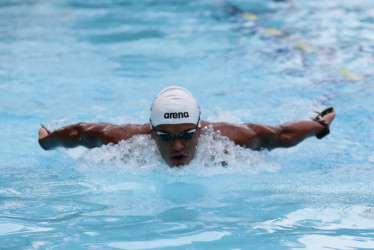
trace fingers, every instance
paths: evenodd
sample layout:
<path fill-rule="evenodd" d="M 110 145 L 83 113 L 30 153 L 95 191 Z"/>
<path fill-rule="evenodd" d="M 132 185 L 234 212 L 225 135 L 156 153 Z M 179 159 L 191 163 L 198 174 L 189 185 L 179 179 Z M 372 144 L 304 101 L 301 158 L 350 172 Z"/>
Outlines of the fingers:
<path fill-rule="evenodd" d="M 46 129 L 43 127 L 42 126 L 39 130 L 39 140 L 40 140 L 48 136 L 49 133 L 48 133 L 47 129 Z"/>
<path fill-rule="evenodd" d="M 331 109 L 333 110 L 329 113 L 328 113 L 321 118 L 324 120 L 330 125 L 335 117 L 335 109 Z"/>
<path fill-rule="evenodd" d="M 46 128 L 43 124 L 40 124 L 42 128 L 44 128 L 48 133 L 49 134 L 52 132 Z"/>

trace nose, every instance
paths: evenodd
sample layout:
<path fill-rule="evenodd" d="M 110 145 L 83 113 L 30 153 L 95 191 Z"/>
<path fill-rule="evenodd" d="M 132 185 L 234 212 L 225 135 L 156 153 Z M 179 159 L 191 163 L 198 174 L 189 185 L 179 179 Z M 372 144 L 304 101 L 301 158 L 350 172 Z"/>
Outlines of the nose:
<path fill-rule="evenodd" d="M 184 146 L 181 140 L 180 139 L 176 139 L 173 144 L 173 150 L 178 152 L 183 150 L 184 148 Z"/>

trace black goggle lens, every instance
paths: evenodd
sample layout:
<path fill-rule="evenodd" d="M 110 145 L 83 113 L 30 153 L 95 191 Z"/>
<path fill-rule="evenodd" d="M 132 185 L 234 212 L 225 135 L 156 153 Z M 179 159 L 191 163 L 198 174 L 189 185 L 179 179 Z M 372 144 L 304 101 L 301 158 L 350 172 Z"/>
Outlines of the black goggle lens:
<path fill-rule="evenodd" d="M 198 129 L 190 129 L 192 130 L 182 132 L 178 135 L 176 136 L 172 134 L 166 132 L 162 132 L 156 131 L 157 136 L 163 141 L 169 141 L 175 139 L 176 137 L 181 139 L 184 140 L 188 140 L 192 139 L 195 134 L 197 130 Z"/>

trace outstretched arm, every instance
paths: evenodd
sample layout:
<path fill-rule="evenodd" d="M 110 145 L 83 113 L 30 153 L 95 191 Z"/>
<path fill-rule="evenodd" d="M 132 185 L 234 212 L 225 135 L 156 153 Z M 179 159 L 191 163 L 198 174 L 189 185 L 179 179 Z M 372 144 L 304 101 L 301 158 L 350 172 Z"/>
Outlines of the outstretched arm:
<path fill-rule="evenodd" d="M 74 148 L 72 147 L 83 146 L 89 148 L 99 147 L 104 144 L 113 143 L 117 143 L 122 140 L 126 140 L 138 134 L 150 134 L 149 124 L 138 125 L 134 124 L 118 125 L 95 123 L 77 123 L 79 124 L 70 125 L 56 130 L 50 133 L 43 125 L 39 130 L 39 143 L 42 148 L 46 150 L 52 149 L 57 147 Z"/>
<path fill-rule="evenodd" d="M 220 130 L 222 135 L 226 136 L 237 144 L 255 150 L 269 149 L 269 150 L 280 147 L 289 147 L 294 146 L 301 142 L 308 137 L 315 136 L 319 137 L 327 132 L 328 129 L 335 116 L 335 109 L 330 109 L 326 114 L 322 113 L 323 115 L 316 121 L 297 121 L 284 124 L 277 126 L 272 126 L 256 124 L 231 125 L 227 124 L 213 124 L 214 130 Z M 326 124 L 324 126 L 323 122 L 324 120 Z"/>
<path fill-rule="evenodd" d="M 268 126 L 252 125 L 248 125 L 250 129 L 252 129 L 257 137 L 258 138 L 252 141 L 252 147 L 257 150 L 265 148 L 270 150 L 275 148 L 282 147 L 289 147 L 294 146 L 301 142 L 308 137 L 315 136 L 320 139 L 329 133 L 329 127 L 335 116 L 335 110 L 332 108 L 330 108 L 325 110 L 320 114 L 312 121 L 298 121 L 284 124 L 277 126 Z"/>

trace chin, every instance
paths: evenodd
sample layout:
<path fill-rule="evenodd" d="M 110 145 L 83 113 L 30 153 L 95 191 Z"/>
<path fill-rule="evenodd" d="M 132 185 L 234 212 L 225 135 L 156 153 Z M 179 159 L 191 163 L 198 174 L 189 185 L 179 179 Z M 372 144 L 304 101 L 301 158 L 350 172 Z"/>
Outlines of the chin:
<path fill-rule="evenodd" d="M 183 166 L 188 165 L 189 161 L 190 162 L 189 158 L 188 160 L 186 156 L 185 158 L 177 159 L 170 159 L 169 163 L 168 161 L 170 167 L 179 167 Z"/>
<path fill-rule="evenodd" d="M 173 157 L 169 158 L 168 164 L 170 165 L 168 166 L 174 167 L 178 167 L 182 166 L 187 165 L 190 161 L 187 156 L 182 156 L 178 157 Z"/>

